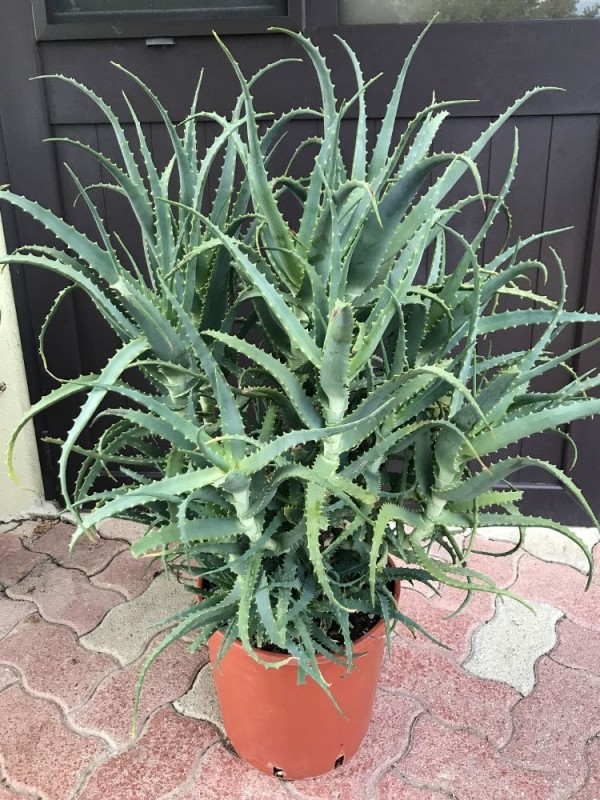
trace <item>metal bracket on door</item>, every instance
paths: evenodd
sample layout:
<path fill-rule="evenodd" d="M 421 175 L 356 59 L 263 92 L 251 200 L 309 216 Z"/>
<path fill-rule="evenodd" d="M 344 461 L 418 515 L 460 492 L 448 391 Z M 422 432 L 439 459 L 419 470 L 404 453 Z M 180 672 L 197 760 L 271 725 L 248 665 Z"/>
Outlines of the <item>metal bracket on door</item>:
<path fill-rule="evenodd" d="M 173 37 L 154 37 L 150 38 L 146 38 L 145 43 L 147 47 L 169 47 L 174 45 L 175 41 Z"/>

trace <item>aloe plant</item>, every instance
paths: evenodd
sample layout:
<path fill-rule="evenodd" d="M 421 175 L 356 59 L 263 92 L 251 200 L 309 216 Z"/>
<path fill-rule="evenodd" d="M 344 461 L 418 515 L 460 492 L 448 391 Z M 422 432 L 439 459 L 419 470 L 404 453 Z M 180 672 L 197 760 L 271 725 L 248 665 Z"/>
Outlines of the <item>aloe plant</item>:
<path fill-rule="evenodd" d="M 570 478 L 556 466 L 534 458 L 505 456 L 507 446 L 600 412 L 600 400 L 587 395 L 600 378 L 568 372 L 566 386 L 550 394 L 534 391 L 537 377 L 564 366 L 588 344 L 558 355 L 551 348 L 567 325 L 600 321 L 600 316 L 566 310 L 564 270 L 556 252 L 549 267 L 522 252 L 549 232 L 508 244 L 483 263 L 481 247 L 494 220 L 507 214 L 507 198 L 517 166 L 518 135 L 504 184 L 497 196 L 485 193 L 475 160 L 499 129 L 528 98 L 545 89 L 533 89 L 493 122 L 465 152 L 436 153 L 432 144 L 454 103 L 434 101 L 411 121 L 396 144 L 393 132 L 405 78 L 417 41 L 398 78 L 372 152 L 367 149 L 366 82 L 354 51 L 341 39 L 357 81 L 354 97 L 338 99 L 324 58 L 308 38 L 287 31 L 314 67 L 322 91 L 319 109 L 294 109 L 274 119 L 254 109 L 251 87 L 280 61 L 247 80 L 224 43 L 220 43 L 240 82 L 240 96 L 229 118 L 197 111 L 197 91 L 188 120 L 175 127 L 161 103 L 141 81 L 120 68 L 153 99 L 169 133 L 174 155 L 164 172 L 158 172 L 133 107 L 129 106 L 138 138 L 135 155 L 115 114 L 97 95 L 68 78 L 103 109 L 121 148 L 122 166 L 78 142 L 111 176 L 100 188 L 124 195 L 136 215 L 146 263 L 136 264 L 115 234 L 107 231 L 93 199 L 95 190 L 71 175 L 99 230 L 95 243 L 35 203 L 2 188 L 0 197 L 40 220 L 68 249 L 28 246 L 1 260 L 52 269 L 89 295 L 123 343 L 101 372 L 66 381 L 32 408 L 11 439 L 33 415 L 71 395 L 83 393 L 83 405 L 61 447 L 60 478 L 65 504 L 79 522 L 75 538 L 111 516 L 146 522 L 147 532 L 131 547 L 137 557 L 157 557 L 182 576 L 201 578 L 203 599 L 166 622 L 171 628 L 144 668 L 172 641 L 195 632 L 192 648 L 200 647 L 218 629 L 225 631 L 221 656 L 237 638 L 256 660 L 265 645 L 297 659 L 300 681 L 309 675 L 328 691 L 317 664 L 318 654 L 351 666 L 357 614 L 384 619 L 388 634 L 398 621 L 414 631 L 421 626 L 395 606 L 392 581 L 446 585 L 464 590 L 466 602 L 475 591 L 508 594 L 468 564 L 478 526 L 546 526 L 579 544 L 593 566 L 587 547 L 567 526 L 520 512 L 521 493 L 509 484 L 510 475 L 524 467 L 537 467 L 561 481 L 598 525 L 592 510 Z M 268 164 L 289 122 L 308 115 L 318 120 L 322 133 L 299 146 L 318 146 L 310 172 L 298 177 L 291 168 L 275 172 Z M 533 325 L 537 330 L 534 346 L 506 354 L 494 352 L 494 332 Z M 194 129 L 198 119 L 211 119 L 221 130 L 204 158 L 198 159 Z M 348 164 L 340 152 L 340 125 L 354 103 L 358 108 L 353 151 Z M 458 232 L 461 215 L 475 202 L 485 206 L 485 222 L 469 240 Z M 562 288 L 555 299 L 531 290 L 532 277 L 555 270 Z M 286 195 L 300 201 L 300 223 L 293 228 L 281 209 Z M 448 194 L 466 174 L 473 192 L 450 204 Z M 78 444 L 82 431 L 101 420 L 93 450 Z M 207 172 L 221 163 L 217 192 L 207 196 Z M 77 480 L 70 487 L 66 468 L 79 457 Z M 168 196 L 171 174 L 178 172 L 179 196 Z M 106 472 L 115 479 L 111 490 L 97 487 Z M 504 299 L 518 300 L 518 310 L 502 310 Z M 142 392 L 135 376 L 142 374 L 152 389 Z M 449 241 L 458 246 L 459 257 L 450 258 Z"/>

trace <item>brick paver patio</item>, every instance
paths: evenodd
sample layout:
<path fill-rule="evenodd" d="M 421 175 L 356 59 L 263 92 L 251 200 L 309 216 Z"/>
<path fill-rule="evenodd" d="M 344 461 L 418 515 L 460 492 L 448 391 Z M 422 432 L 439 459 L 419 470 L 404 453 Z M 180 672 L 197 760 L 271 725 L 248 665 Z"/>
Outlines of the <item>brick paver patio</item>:
<path fill-rule="evenodd" d="M 430 599 L 407 587 L 402 592 L 402 608 L 453 649 L 445 650 L 399 630 L 383 670 L 373 720 L 363 748 L 353 761 L 322 779 L 286 783 L 263 775 L 244 765 L 227 747 L 214 695 L 206 649 L 191 655 L 181 643 L 164 652 L 150 671 L 141 701 L 138 740 L 130 739 L 133 690 L 139 667 L 157 634 L 151 623 L 174 613 L 189 602 L 190 595 L 155 566 L 130 558 L 127 548 L 137 531 L 119 521 L 103 525 L 98 543 L 85 543 L 68 557 L 69 524 L 29 521 L 0 532 L 0 800 L 370 800 L 600 800 L 600 581 L 584 596 L 581 557 L 570 544 L 545 531 L 528 531 L 525 553 L 485 561 L 485 568 L 500 585 L 533 602 L 536 617 L 513 601 L 478 595 L 458 618 L 445 619 L 461 598 L 452 590 Z M 490 530 L 478 548 L 498 552 L 512 536 Z M 598 541 L 595 532 L 581 532 L 592 546 Z"/>

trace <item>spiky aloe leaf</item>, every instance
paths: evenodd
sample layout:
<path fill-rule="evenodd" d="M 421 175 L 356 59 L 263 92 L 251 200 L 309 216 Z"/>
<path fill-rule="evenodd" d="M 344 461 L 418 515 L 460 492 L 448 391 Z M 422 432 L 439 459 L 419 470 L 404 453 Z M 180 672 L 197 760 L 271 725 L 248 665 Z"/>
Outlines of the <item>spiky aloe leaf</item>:
<path fill-rule="evenodd" d="M 300 288 L 304 274 L 304 270 L 300 259 L 292 257 L 293 244 L 289 229 L 282 217 L 270 187 L 261 151 L 256 118 L 249 86 L 231 52 L 215 34 L 216 39 L 232 65 L 242 88 L 247 121 L 248 151 L 245 166 L 254 199 L 258 210 L 266 220 L 270 235 L 268 242 L 270 246 L 279 248 L 279 252 L 274 254 L 274 261 L 279 265 L 282 275 L 296 290 Z M 244 159 L 244 153 L 242 148 L 240 154 Z"/>
<path fill-rule="evenodd" d="M 323 507 L 326 495 L 322 488 L 316 483 L 311 481 L 306 484 L 305 495 L 305 509 L 307 532 L 307 548 L 317 578 L 323 590 L 333 605 L 350 610 L 343 606 L 333 589 L 321 551 L 319 540 L 321 531 L 327 528 L 327 521 L 323 512 Z"/>
<path fill-rule="evenodd" d="M 376 574 L 377 569 L 380 558 L 381 548 L 390 523 L 397 519 L 401 519 L 403 515 L 402 509 L 392 504 L 383 504 L 379 509 L 373 529 L 373 540 L 371 544 L 371 550 L 369 562 L 369 578 L 372 603 L 374 603 L 377 589 Z M 387 555 L 385 552 L 381 566 L 385 567 L 387 560 Z"/>
<path fill-rule="evenodd" d="M 337 303 L 332 312 L 327 331 L 323 349 L 323 355 L 320 373 L 320 380 L 321 386 L 327 397 L 328 403 L 328 424 L 338 423 L 343 417 L 347 407 L 348 397 L 348 374 L 350 359 L 350 353 L 353 337 L 354 321 L 351 306 L 347 303 Z"/>
<path fill-rule="evenodd" d="M 304 355 L 315 365 L 320 365 L 320 354 L 312 338 L 293 313 L 282 296 L 264 276 L 252 262 L 236 241 L 215 227 L 209 219 L 200 214 L 195 214 L 226 248 L 235 261 L 235 266 L 256 289 L 274 315 L 277 321 Z"/>
<path fill-rule="evenodd" d="M 174 627 L 152 651 L 147 657 L 139 674 L 136 686 L 132 735 L 136 736 L 136 725 L 140 699 L 145 677 L 148 670 L 157 657 L 171 644 L 192 631 L 202 627 L 206 628 L 204 642 L 210 636 L 211 624 L 221 619 L 223 615 L 228 615 L 236 608 L 239 601 L 239 589 L 236 585 L 226 597 L 206 598 L 202 603 L 193 605 L 181 614 L 185 617 Z"/>
<path fill-rule="evenodd" d="M 600 398 L 589 398 L 581 400 L 570 401 L 555 408 L 548 408 L 535 412 L 525 414 L 514 420 L 496 425 L 492 430 L 477 434 L 472 440 L 473 445 L 480 456 L 499 451 L 510 444 L 559 425 L 564 424 L 600 413 Z"/>
<path fill-rule="evenodd" d="M 436 167 L 442 164 L 455 161 L 452 155 L 441 154 L 419 161 L 405 175 L 398 178 L 378 204 L 376 215 L 373 211 L 360 232 L 358 243 L 355 247 L 349 264 L 346 285 L 346 290 L 350 296 L 355 296 L 369 287 L 376 276 L 373 266 L 378 266 L 386 256 L 391 257 L 400 249 L 399 245 L 405 241 L 399 233 L 399 224 L 423 184 Z"/>
<path fill-rule="evenodd" d="M 75 542 L 82 531 L 90 528 L 102 520 L 121 515 L 125 511 L 141 506 L 154 500 L 180 496 L 212 484 L 223 478 L 223 471 L 215 467 L 210 467 L 196 470 L 155 481 L 131 490 L 121 496 L 116 497 L 87 515 L 84 521 L 84 527 L 77 532 L 74 538 Z"/>
<path fill-rule="evenodd" d="M 252 344 L 229 334 L 214 330 L 207 330 L 205 334 L 235 349 L 239 353 L 249 358 L 266 369 L 282 387 L 301 419 L 310 427 L 321 427 L 322 419 L 293 372 L 280 361 L 268 353 Z"/>
<path fill-rule="evenodd" d="M 110 285 L 118 282 L 121 276 L 120 272 L 109 254 L 81 233 L 35 201 L 31 201 L 0 187 L 0 200 L 5 200 L 29 214 L 42 224 L 83 260 Z M 2 260 L 6 264 L 6 257 Z"/>
<path fill-rule="evenodd" d="M 81 520 L 77 509 L 73 506 L 67 484 L 67 467 L 72 448 L 107 394 L 107 390 L 103 385 L 110 385 L 121 377 L 122 373 L 132 365 L 138 357 L 148 349 L 148 343 L 142 339 L 136 339 L 122 347 L 110 360 L 99 376 L 100 386 L 94 386 L 91 390 L 75 420 L 63 445 L 59 462 L 59 478 L 63 495 L 69 509 L 75 516 L 79 524 Z"/>
<path fill-rule="evenodd" d="M 388 158 L 398 111 L 408 70 L 421 42 L 426 35 L 433 22 L 430 22 L 419 35 L 413 44 L 399 74 L 383 120 L 371 161 L 369 173 L 370 180 L 376 177 L 383 169 Z"/>
<path fill-rule="evenodd" d="M 240 533 L 239 521 L 234 517 L 217 517 L 205 516 L 192 521 L 187 524 L 187 537 L 190 544 L 196 541 L 203 541 L 228 538 L 235 542 L 236 534 Z M 132 554 L 137 557 L 163 551 L 167 546 L 181 541 L 181 530 L 179 525 L 168 525 L 149 532 L 144 535 L 133 544 L 131 548 Z"/>

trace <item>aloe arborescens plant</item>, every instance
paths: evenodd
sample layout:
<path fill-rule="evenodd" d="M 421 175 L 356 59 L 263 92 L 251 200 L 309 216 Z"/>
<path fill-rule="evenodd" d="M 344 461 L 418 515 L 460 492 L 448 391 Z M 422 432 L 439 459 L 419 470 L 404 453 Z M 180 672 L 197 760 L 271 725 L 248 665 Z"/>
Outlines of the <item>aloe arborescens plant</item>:
<path fill-rule="evenodd" d="M 356 55 L 342 40 L 357 81 L 356 96 L 339 101 L 323 57 L 309 39 L 289 32 L 312 62 L 322 91 L 322 108 L 292 110 L 266 124 L 253 106 L 252 85 L 277 63 L 247 80 L 224 45 L 242 90 L 229 118 L 196 110 L 198 93 L 188 119 L 178 129 L 147 87 L 127 73 L 154 100 L 169 133 L 174 156 L 164 172 L 158 172 L 133 107 L 138 162 L 112 109 L 86 87 L 79 87 L 102 108 L 122 149 L 120 167 L 78 141 L 104 167 L 112 182 L 99 188 L 126 196 L 136 216 L 146 261 L 136 264 L 115 234 L 107 232 L 93 199 L 95 190 L 72 177 L 98 228 L 95 243 L 40 206 L 3 188 L 0 197 L 38 218 L 68 249 L 28 246 L 2 260 L 52 269 L 89 295 L 123 343 L 101 372 L 65 382 L 33 407 L 27 418 L 75 393 L 85 399 L 60 452 L 60 477 L 65 503 L 79 521 L 78 535 L 110 516 L 146 522 L 148 530 L 132 547 L 136 556 L 155 556 L 202 579 L 202 601 L 178 615 L 158 650 L 195 630 L 195 648 L 223 629 L 222 655 L 236 639 L 257 659 L 256 647 L 269 647 L 296 657 L 301 680 L 308 674 L 328 690 L 316 660 L 319 654 L 351 662 L 353 641 L 365 620 L 383 618 L 388 632 L 398 620 L 413 630 L 420 626 L 395 606 L 392 581 L 438 582 L 465 590 L 505 593 L 467 564 L 478 526 L 548 526 L 586 548 L 566 526 L 519 512 L 520 493 L 506 482 L 517 469 L 534 466 L 550 473 L 571 491 L 596 525 L 594 514 L 570 478 L 555 466 L 532 458 L 503 456 L 506 446 L 600 411 L 600 400 L 586 395 L 599 378 L 575 375 L 555 394 L 534 392 L 535 380 L 577 354 L 583 346 L 557 356 L 551 347 L 564 327 L 599 317 L 565 310 L 565 274 L 556 252 L 550 265 L 560 278 L 560 295 L 553 300 L 531 290 L 529 278 L 548 269 L 522 252 L 542 234 L 508 245 L 482 264 L 482 245 L 495 218 L 503 217 L 517 162 L 518 138 L 505 182 L 497 196 L 484 193 L 475 160 L 510 115 L 541 88 L 529 92 L 489 126 L 465 153 L 433 153 L 433 142 L 453 103 L 435 102 L 418 114 L 395 144 L 393 131 L 411 51 L 398 79 L 371 154 L 367 151 L 366 88 Z M 288 124 L 307 114 L 320 121 L 321 135 L 299 145 L 317 147 L 309 174 L 270 171 L 269 162 Z M 535 325 L 535 344 L 518 352 L 496 353 L 491 345 L 496 331 Z M 475 202 L 485 204 L 485 222 L 469 240 L 456 230 L 462 212 Z M 340 153 L 340 126 L 351 104 L 359 106 L 350 164 Z M 220 131 L 203 159 L 198 159 L 195 130 L 198 119 L 212 119 Z M 83 449 L 78 438 L 99 417 L 113 420 L 99 427 L 94 450 Z M 448 194 L 464 174 L 472 176 L 473 194 L 448 204 Z M 301 218 L 293 230 L 281 209 L 285 195 L 299 200 Z M 207 175 L 216 163 L 221 165 L 217 192 L 207 199 Z M 67 465 L 76 454 L 82 460 L 73 486 L 67 482 Z M 119 478 L 112 489 L 96 488 L 106 470 Z M 178 198 L 168 197 L 171 175 L 178 172 Z M 502 310 L 504 297 L 518 298 L 518 310 Z M 134 376 L 141 373 L 150 389 L 142 392 Z"/>

